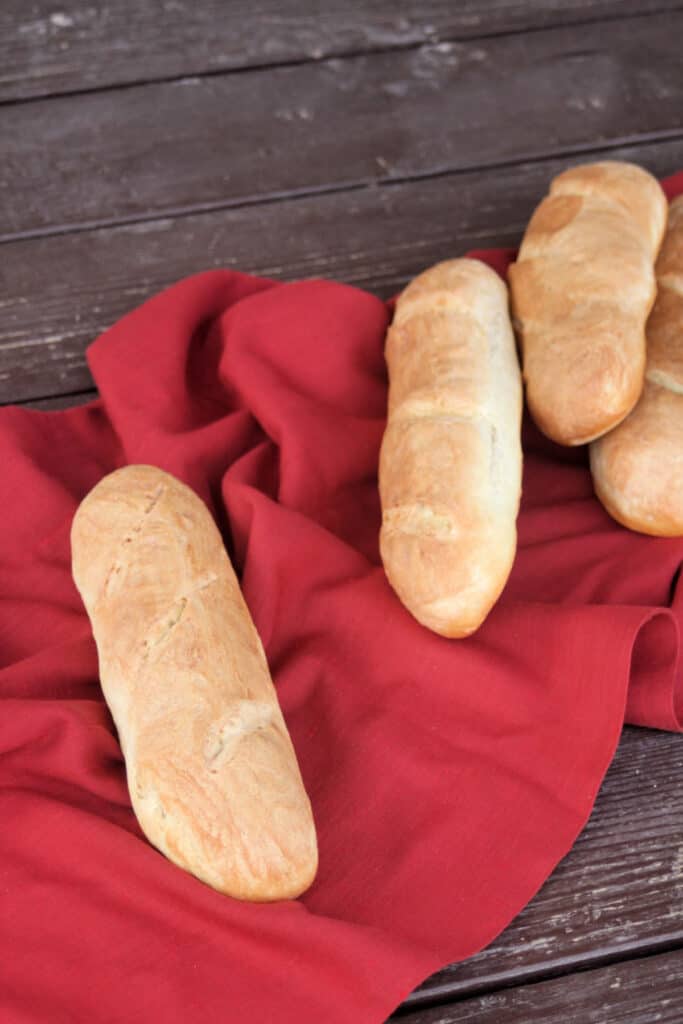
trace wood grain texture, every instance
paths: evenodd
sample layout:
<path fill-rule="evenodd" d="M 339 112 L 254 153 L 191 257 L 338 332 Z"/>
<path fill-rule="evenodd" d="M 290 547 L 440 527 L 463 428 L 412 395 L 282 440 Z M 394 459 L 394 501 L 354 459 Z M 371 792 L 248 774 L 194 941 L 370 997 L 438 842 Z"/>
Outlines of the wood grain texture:
<path fill-rule="evenodd" d="M 683 1016 L 683 949 L 660 955 L 636 959 L 598 969 L 578 973 L 537 984 L 517 987 L 446 1006 L 406 1014 L 396 1018 L 404 1024 L 529 1024 L 657 1024 L 679 1024 Z"/>
<path fill-rule="evenodd" d="M 28 0 L 5 0 L 0 6 L 0 92 L 3 158 L 0 173 L 0 235 L 6 239 L 0 276 L 0 402 L 22 400 L 44 410 L 66 408 L 94 397 L 83 351 L 96 335 L 155 291 L 192 272 L 216 266 L 234 267 L 284 279 L 325 275 L 388 295 L 429 264 L 475 247 L 515 244 L 550 178 L 571 161 L 609 156 L 637 160 L 661 176 L 683 168 L 683 79 L 680 73 L 683 3 L 660 0 L 439 0 L 364 0 L 350 7 L 320 0 L 313 16 L 296 0 L 222 3 L 218 0 Z M 476 956 L 438 972 L 406 1000 L 401 1016 L 412 1024 L 583 1022 L 676 1023 L 683 1019 L 683 849 L 682 738 L 628 728 L 585 831 L 534 900 L 490 947 Z"/>
<path fill-rule="evenodd" d="M 406 1000 L 406 1006 L 451 999 L 582 968 L 683 944 L 683 789 L 680 782 L 683 772 L 683 741 L 680 736 L 627 727 L 597 799 L 592 816 L 575 845 L 537 895 L 501 936 L 480 954 L 437 973 Z"/>
<path fill-rule="evenodd" d="M 264 198 L 336 189 L 575 152 L 647 138 L 671 137 L 683 133 L 683 77 L 680 73 L 680 39 L 683 35 L 683 10 L 637 19 L 638 32 L 631 18 L 461 43 L 441 43 L 410 50 L 179 81 L 10 105 L 3 109 L 3 167 L 0 179 L 0 238 L 12 237 L 219 208 Z"/>
<path fill-rule="evenodd" d="M 4 246 L 0 309 L 0 402 L 22 401 L 77 391 L 93 386 L 84 355 L 85 348 L 99 333 L 155 292 L 182 277 L 208 268 L 229 267 L 280 279 L 325 276 L 358 285 L 387 297 L 428 265 L 475 248 L 518 243 L 532 209 L 546 191 L 549 180 L 571 161 L 558 160 L 327 194 L 123 226 L 15 242 Z M 683 167 L 683 140 L 593 153 L 596 158 L 609 155 L 642 163 L 656 174 L 665 175 Z"/>
<path fill-rule="evenodd" d="M 0 8 L 0 102 L 189 75 L 199 75 L 262 65 L 315 60 L 362 51 L 387 49 L 611 17 L 653 13 L 681 6 L 668 0 L 461 0 L 456 5 L 446 0 L 426 0 L 418 5 L 408 0 L 361 0 L 349 6 L 328 0 L 316 3 L 314 13 L 296 0 L 261 0 L 257 3 L 191 0 L 91 0 L 87 5 L 71 0 L 4 0 Z"/>

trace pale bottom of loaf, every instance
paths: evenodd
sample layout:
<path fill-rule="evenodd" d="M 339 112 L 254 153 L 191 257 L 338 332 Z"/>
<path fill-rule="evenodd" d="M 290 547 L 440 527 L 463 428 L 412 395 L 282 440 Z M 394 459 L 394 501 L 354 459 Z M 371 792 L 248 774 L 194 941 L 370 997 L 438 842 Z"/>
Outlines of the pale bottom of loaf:
<path fill-rule="evenodd" d="M 469 636 L 479 628 L 502 592 L 512 567 L 516 548 L 516 532 L 513 528 L 503 532 L 500 523 L 492 522 L 490 531 L 479 529 L 479 536 L 463 537 L 459 545 L 433 537 L 383 528 L 380 539 L 382 557 L 389 581 L 401 600 L 422 625 L 445 637 L 454 639 Z"/>

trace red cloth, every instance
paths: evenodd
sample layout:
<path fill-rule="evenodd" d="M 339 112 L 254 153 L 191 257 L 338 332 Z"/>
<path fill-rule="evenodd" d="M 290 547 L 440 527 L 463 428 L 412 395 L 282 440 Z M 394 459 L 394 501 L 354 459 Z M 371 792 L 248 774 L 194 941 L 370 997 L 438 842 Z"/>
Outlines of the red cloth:
<path fill-rule="evenodd" d="M 628 721 L 673 730 L 681 727 L 683 696 L 678 664 L 683 598 L 677 584 L 683 541 L 636 536 L 611 521 L 593 496 L 585 450 L 558 449 L 525 426 L 525 468 L 518 557 L 506 591 L 479 633 L 465 641 L 446 641 L 417 626 L 389 588 L 379 563 L 376 468 L 387 394 L 382 349 L 388 306 L 358 289 L 322 281 L 282 285 L 220 270 L 184 280 L 122 320 L 91 347 L 88 358 L 102 399 L 64 413 L 1 410 L 0 445 L 4 482 L 0 552 L 1 829 L 0 1018 L 6 1024 L 88 1021 L 115 1023 L 220 1021 L 377 1024 L 423 978 L 446 963 L 468 956 L 493 939 L 535 893 L 582 829 L 617 743 L 626 710 Z M 259 907 L 223 897 L 168 862 L 143 839 L 130 808 L 120 750 L 98 685 L 95 643 L 70 575 L 69 527 L 77 503 L 104 473 L 130 461 L 156 464 L 184 479 L 208 502 L 226 536 L 266 649 L 320 831 L 320 872 L 314 887 L 299 901 Z M 504 270 L 507 254 L 485 253 L 482 258 Z M 670 182 L 670 191 L 683 191 L 683 174 Z"/>

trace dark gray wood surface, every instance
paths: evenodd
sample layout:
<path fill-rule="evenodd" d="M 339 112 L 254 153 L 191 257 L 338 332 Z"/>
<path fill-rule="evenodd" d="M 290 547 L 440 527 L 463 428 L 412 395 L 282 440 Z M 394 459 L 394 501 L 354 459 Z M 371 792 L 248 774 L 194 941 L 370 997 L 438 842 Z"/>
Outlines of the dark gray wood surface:
<path fill-rule="evenodd" d="M 538 984 L 524 985 L 415 1013 L 409 1013 L 401 1017 L 402 1024 L 569 1024 L 679 1024 L 683 1017 L 683 951 L 679 949 L 665 954 L 635 958 L 602 968 L 578 972 Z"/>
<path fill-rule="evenodd" d="M 596 147 L 675 137 L 683 133 L 683 77 L 680 72 L 683 10 L 643 18 L 627 18 L 457 43 L 447 42 L 403 50 L 151 84 L 5 106 L 3 113 L 3 171 L 0 181 L 0 240 L 98 225 L 178 215 L 305 193 L 336 190 L 591 150 Z"/>
<path fill-rule="evenodd" d="M 323 0 L 307 7 L 298 0 L 259 0 L 258 4 L 234 0 L 170 0 L 90 0 L 86 3 L 49 0 L 4 0 L 0 7 L 0 100 L 24 98 L 154 80 L 302 61 L 508 32 L 670 10 L 681 6 L 671 0 L 460 0 L 456 4 L 450 0 L 360 0 L 349 5 Z"/>
<path fill-rule="evenodd" d="M 610 157 L 635 160 L 662 176 L 683 168 L 683 4 L 652 0 L 482 0 L 342 4 L 265 0 L 224 4 L 214 0 L 67 0 L 5 0 L 0 12 L 0 403 L 23 401 L 47 410 L 81 402 L 94 394 L 83 352 L 97 334 L 152 293 L 187 274 L 219 265 L 286 279 L 323 275 L 389 295 L 427 264 L 472 248 L 517 244 L 530 212 L 555 172 L 577 160 Z M 488 949 L 431 977 L 405 1001 L 399 1015 L 411 1022 L 666 1022 L 683 1020 L 683 745 L 679 737 L 627 728 L 585 832 L 533 901 Z"/>

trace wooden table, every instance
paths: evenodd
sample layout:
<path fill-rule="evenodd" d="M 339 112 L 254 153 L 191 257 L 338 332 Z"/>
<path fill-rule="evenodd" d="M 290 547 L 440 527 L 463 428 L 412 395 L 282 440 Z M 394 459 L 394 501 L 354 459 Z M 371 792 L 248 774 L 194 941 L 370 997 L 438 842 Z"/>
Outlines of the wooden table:
<path fill-rule="evenodd" d="M 658 0 L 362 0 L 354 4 L 289 0 L 63 0 L 4 0 L 0 6 L 0 238 L 3 242 L 0 302 L 0 400 L 53 409 L 84 401 L 94 394 L 83 350 L 104 328 L 158 289 L 195 270 L 232 266 L 282 279 L 326 275 L 387 296 L 429 263 L 477 247 L 515 244 L 552 174 L 578 158 L 614 157 L 635 160 L 661 176 L 683 168 L 683 4 Z M 487 951 L 428 979 L 398 1010 L 406 1022 L 677 1022 L 683 1020 L 683 746 L 680 737 L 627 728 L 589 824 L 573 850 L 524 912 Z"/>

